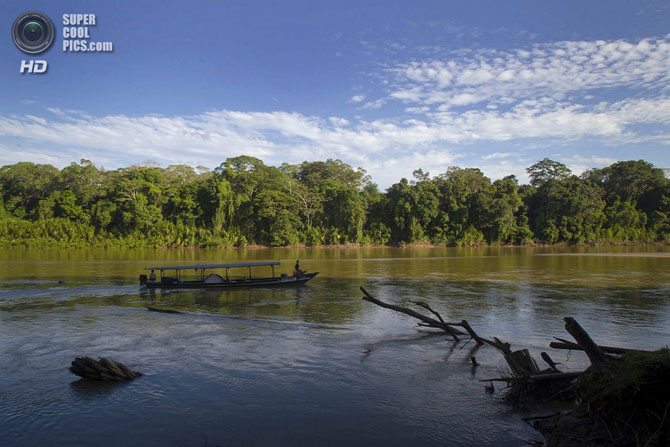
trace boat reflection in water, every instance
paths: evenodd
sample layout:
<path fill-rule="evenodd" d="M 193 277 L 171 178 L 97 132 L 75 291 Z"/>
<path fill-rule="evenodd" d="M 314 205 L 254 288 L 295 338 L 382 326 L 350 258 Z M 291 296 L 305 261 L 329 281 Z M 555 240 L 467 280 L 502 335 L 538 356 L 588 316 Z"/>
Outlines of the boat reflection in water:
<path fill-rule="evenodd" d="M 258 286 L 246 288 L 141 288 L 140 297 L 146 304 L 147 309 L 158 312 L 173 313 L 189 313 L 193 312 L 234 316 L 245 318 L 273 318 L 279 315 L 294 315 L 299 309 L 301 302 L 314 298 L 316 292 L 311 288 L 300 287 L 292 288 Z"/>
<path fill-rule="evenodd" d="M 151 274 L 149 278 L 144 274 L 140 275 L 140 285 L 147 288 L 171 288 L 175 289 L 192 288 L 216 288 L 262 286 L 279 286 L 303 284 L 315 277 L 319 272 L 308 273 L 298 269 L 294 271 L 292 275 L 285 274 L 275 275 L 275 266 L 281 263 L 277 261 L 270 261 L 266 262 L 252 262 L 232 264 L 211 264 L 176 266 L 147 267 L 143 270 L 150 270 Z M 252 276 L 252 268 L 271 266 L 273 276 Z M 240 277 L 231 277 L 228 270 L 246 267 L 248 274 Z M 185 271 L 193 270 L 199 278 L 193 279 L 184 279 Z M 214 269 L 225 269 L 225 277 L 217 273 L 207 272 Z M 160 278 L 156 280 L 155 271 L 160 271 Z"/>

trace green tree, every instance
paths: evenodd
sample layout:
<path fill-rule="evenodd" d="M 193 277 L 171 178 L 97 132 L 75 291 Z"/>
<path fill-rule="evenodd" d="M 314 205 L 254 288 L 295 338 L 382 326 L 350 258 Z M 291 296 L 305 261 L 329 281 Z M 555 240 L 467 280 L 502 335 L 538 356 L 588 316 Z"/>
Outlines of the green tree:
<path fill-rule="evenodd" d="M 450 167 L 445 174 L 439 176 L 437 182 L 441 198 L 440 210 L 448 216 L 448 230 L 446 234 L 447 241 L 451 244 L 473 243 L 480 238 L 481 230 L 485 225 L 486 217 L 488 213 L 486 209 L 488 198 L 491 193 L 491 183 L 489 178 L 484 176 L 480 169 L 474 168 L 466 168 Z"/>
<path fill-rule="evenodd" d="M 342 185 L 360 190 L 369 179 L 364 170 L 360 168 L 356 171 L 349 165 L 338 159 L 336 160 L 328 159 L 327 161 L 305 162 L 301 163 L 297 171 L 297 176 L 300 182 L 309 187 L 315 187 L 324 181 L 329 180 Z"/>
<path fill-rule="evenodd" d="M 484 215 L 481 224 L 481 229 L 486 238 L 489 243 L 513 243 L 518 237 L 521 230 L 517 228 L 519 219 L 517 215 L 523 203 L 518 191 L 518 185 L 513 179 L 496 180 L 493 184 L 493 191 L 488 201 L 484 205 Z"/>
<path fill-rule="evenodd" d="M 296 202 L 305 222 L 306 230 L 311 232 L 314 216 L 323 210 L 323 205 L 324 197 L 319 191 L 320 182 L 316 182 L 317 178 L 311 178 L 316 184 L 309 185 L 301 181 L 302 177 L 300 170 L 300 166 L 283 163 L 281 169 L 287 176 L 287 188 L 289 197 Z"/>
<path fill-rule="evenodd" d="M 603 211 L 605 203 L 602 198 L 603 192 L 600 187 L 575 176 L 561 179 L 549 179 L 540 186 L 534 195 L 532 228 L 535 234 L 539 236 L 542 241 L 550 243 L 563 242 L 577 243 L 582 242 L 592 242 L 598 239 L 605 217 Z"/>
<path fill-rule="evenodd" d="M 549 180 L 560 180 L 567 179 L 572 174 L 570 169 L 562 163 L 551 160 L 545 157 L 544 159 L 535 163 L 526 169 L 527 172 L 530 178 L 530 184 L 535 187 L 539 187 Z"/>
<path fill-rule="evenodd" d="M 98 168 L 85 159 L 59 170 L 51 166 L 22 162 L 0 168 L 0 244 L 79 246 L 88 244 L 117 245 L 132 247 L 179 246 L 228 246 L 255 243 L 279 246 L 303 242 L 312 245 L 344 243 L 432 242 L 461 245 L 484 243 L 522 244 L 534 240 L 551 243 L 570 242 L 670 240 L 670 184 L 661 171 L 643 160 L 613 163 L 610 167 L 588 171 L 579 178 L 571 175 L 566 166 L 545 158 L 528 168 L 532 184 L 519 186 L 514 175 L 492 182 L 479 169 L 451 167 L 443 174 L 431 179 L 430 174 L 418 168 L 411 183 L 404 178 L 381 193 L 364 172 L 338 160 L 284 164 L 279 168 L 265 165 L 260 159 L 247 156 L 231 157 L 213 171 L 176 164 L 165 168 L 154 166 L 134 166 L 108 171 Z"/>
<path fill-rule="evenodd" d="M 363 234 L 363 227 L 365 220 L 365 203 L 360 193 L 355 189 L 344 184 L 339 183 L 333 180 L 322 181 L 319 187 L 319 191 L 323 198 L 323 210 L 327 210 L 327 213 L 321 212 L 319 220 L 322 226 L 336 228 L 341 236 L 339 242 L 352 242 L 356 243 L 361 241 Z"/>
<path fill-rule="evenodd" d="M 54 187 L 60 191 L 71 191 L 75 198 L 76 203 L 84 208 L 88 208 L 90 204 L 104 195 L 103 182 L 103 173 L 90 161 L 85 159 L 81 159 L 79 164 L 73 163 L 62 169 L 56 179 Z"/>
<path fill-rule="evenodd" d="M 637 161 L 621 161 L 604 168 L 591 170 L 584 173 L 581 178 L 592 181 L 604 189 L 607 203 L 612 204 L 618 198 L 622 201 L 632 201 L 637 203 L 639 207 L 649 213 L 655 205 L 655 192 L 661 189 L 669 183 L 661 169 L 655 168 L 652 164 L 641 160 Z"/>
<path fill-rule="evenodd" d="M 393 241 L 398 242 L 412 242 L 417 235 L 412 232 L 417 230 L 415 225 L 413 229 L 412 201 L 413 203 L 411 187 L 407 179 L 403 178 L 397 183 L 392 185 L 386 192 L 386 214 L 389 219 L 388 223 L 391 230 L 391 236 Z"/>
<path fill-rule="evenodd" d="M 629 200 L 623 201 L 617 196 L 613 203 L 606 207 L 604 212 L 606 221 L 605 224 L 605 239 L 608 241 L 622 242 L 623 241 L 641 241 L 646 239 L 646 233 L 645 229 L 647 222 L 647 215 L 643 212 L 637 209 L 634 203 Z"/>
<path fill-rule="evenodd" d="M 0 187 L 5 200 L 5 208 L 15 216 L 20 218 L 27 217 L 33 219 L 38 217 L 38 211 L 39 201 L 48 197 L 59 172 L 54 166 L 27 162 L 20 162 L 13 165 L 3 166 L 0 170 Z"/>

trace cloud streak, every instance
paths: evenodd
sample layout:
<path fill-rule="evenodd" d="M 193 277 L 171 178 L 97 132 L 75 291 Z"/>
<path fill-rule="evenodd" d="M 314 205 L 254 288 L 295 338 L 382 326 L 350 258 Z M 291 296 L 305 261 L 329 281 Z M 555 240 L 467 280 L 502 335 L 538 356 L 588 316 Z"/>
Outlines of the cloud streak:
<path fill-rule="evenodd" d="M 390 74 L 387 96 L 375 99 L 362 93 L 348 99 L 355 107 L 373 111 L 381 117 L 370 120 L 348 117 L 307 115 L 291 111 L 249 112 L 221 109 L 193 115 L 173 116 L 150 115 L 132 116 L 124 114 L 93 116 L 81 111 L 48 107 L 42 115 L 0 115 L 0 160 L 7 164 L 27 158 L 66 165 L 75 153 L 112 168 L 151 159 L 163 164 L 183 163 L 216 167 L 228 157 L 244 154 L 256 156 L 271 164 L 338 158 L 353 165 L 365 167 L 384 188 L 418 168 L 434 173 L 443 172 L 453 161 L 468 161 L 464 155 L 469 145 L 531 139 L 551 140 L 562 143 L 585 138 L 597 139 L 601 145 L 651 142 L 670 145 L 670 92 L 663 90 L 670 80 L 668 61 L 670 41 L 666 38 L 629 41 L 561 42 L 504 52 L 492 50 L 462 51 L 450 60 L 430 60 L 399 64 L 384 73 Z M 491 146 L 490 154 L 477 159 L 489 163 L 483 167 L 494 176 L 523 173 L 518 156 Z M 608 162 L 610 157 L 572 157 L 572 164 L 579 167 Z M 385 108 L 404 102 L 405 115 L 399 118 Z M 620 92 L 616 101 L 603 99 L 603 90 Z M 21 141 L 26 152 L 17 152 L 11 141 Z M 653 132 L 639 130 L 639 126 L 654 126 Z"/>
<path fill-rule="evenodd" d="M 327 119 L 288 112 L 245 112 L 222 110 L 191 116 L 139 116 L 114 115 L 95 117 L 60 110 L 49 118 L 26 116 L 0 117 L 0 135 L 30 142 L 33 147 L 75 148 L 97 152 L 99 157 L 118 160 L 123 164 L 125 160 L 152 159 L 162 163 L 179 163 L 217 165 L 228 157 L 244 154 L 254 155 L 270 163 L 293 162 L 331 158 L 339 158 L 350 163 L 370 168 L 394 166 L 391 160 L 399 160 L 395 174 L 401 166 L 410 171 L 434 163 L 428 160 L 455 160 L 453 145 L 485 141 L 493 142 L 529 138 L 554 138 L 563 140 L 587 137 L 598 137 L 619 142 L 627 140 L 638 142 L 646 137 L 636 133 L 631 126 L 642 124 L 670 124 L 670 98 L 628 100 L 601 107 L 600 111 L 592 111 L 583 106 L 564 104 L 545 110 L 543 105 L 522 103 L 505 112 L 494 110 L 473 110 L 460 114 L 449 112 L 435 113 L 431 121 L 412 119 L 399 122 L 391 120 L 359 121 L 353 124 L 342 118 L 331 117 Z M 487 159 L 511 155 L 493 153 Z M 4 154 L 3 159 L 10 160 L 12 154 Z M 411 162 L 423 163 L 415 166 L 406 166 Z M 657 134 L 648 138 L 659 139 Z"/>

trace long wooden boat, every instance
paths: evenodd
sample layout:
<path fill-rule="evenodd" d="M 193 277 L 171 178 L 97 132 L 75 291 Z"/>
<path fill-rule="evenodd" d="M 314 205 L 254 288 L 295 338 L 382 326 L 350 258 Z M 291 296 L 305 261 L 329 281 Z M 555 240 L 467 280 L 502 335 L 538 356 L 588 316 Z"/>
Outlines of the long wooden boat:
<path fill-rule="evenodd" d="M 308 273 L 301 271 L 295 271 L 292 275 L 282 274 L 276 276 L 274 266 L 281 264 L 277 260 L 267 262 L 253 262 L 230 264 L 211 264 L 168 266 L 148 267 L 143 270 L 150 270 L 154 273 L 159 271 L 159 276 L 154 279 L 144 274 L 139 275 L 140 285 L 149 288 L 212 288 L 235 287 L 264 286 L 275 286 L 304 284 L 316 276 L 319 272 Z M 252 268 L 270 266 L 272 270 L 272 277 L 252 276 Z M 229 270 L 238 268 L 248 268 L 248 275 L 233 278 L 229 277 Z M 196 279 L 183 279 L 186 270 L 195 271 Z M 225 269 L 225 277 L 217 273 L 209 272 L 214 269 Z"/>

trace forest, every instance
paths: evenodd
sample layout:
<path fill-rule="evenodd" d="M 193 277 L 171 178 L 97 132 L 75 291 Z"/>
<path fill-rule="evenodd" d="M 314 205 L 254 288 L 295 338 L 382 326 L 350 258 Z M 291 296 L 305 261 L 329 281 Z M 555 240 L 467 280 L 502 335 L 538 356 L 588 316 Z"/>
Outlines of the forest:
<path fill-rule="evenodd" d="M 0 246 L 73 247 L 227 247 L 304 245 L 309 246 L 411 244 L 479 245 L 650 243 L 670 241 L 670 183 L 662 170 L 643 160 L 618 162 L 601 169 L 591 169 L 576 177 L 563 163 L 544 158 L 527 168 L 531 184 L 520 184 L 514 175 L 493 181 L 476 168 L 452 167 L 434 177 L 418 168 L 410 181 L 404 178 L 381 192 L 364 170 L 333 159 L 269 167 L 255 157 L 241 156 L 229 158 L 214 170 L 184 165 L 158 166 L 133 166 L 112 170 L 100 169 L 86 159 L 59 170 L 52 165 L 21 162 L 0 168 Z"/>

